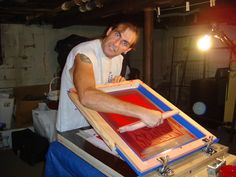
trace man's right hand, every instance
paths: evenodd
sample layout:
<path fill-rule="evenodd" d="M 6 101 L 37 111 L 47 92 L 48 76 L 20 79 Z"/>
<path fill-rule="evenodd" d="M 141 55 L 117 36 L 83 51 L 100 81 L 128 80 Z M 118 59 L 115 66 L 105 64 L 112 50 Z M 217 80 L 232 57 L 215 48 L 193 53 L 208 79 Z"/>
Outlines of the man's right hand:
<path fill-rule="evenodd" d="M 149 110 L 145 112 L 143 116 L 142 114 L 141 121 L 145 123 L 147 127 L 154 127 L 159 125 L 163 123 L 162 113 L 159 111 L 153 110 Z"/>
<path fill-rule="evenodd" d="M 162 112 L 154 110 L 150 110 L 148 111 L 142 116 L 141 121 L 145 123 L 147 127 L 154 127 L 159 125 L 163 123 L 164 119 L 165 119 L 174 115 L 178 114 L 179 112 L 178 110 L 174 110 L 161 113 Z"/>
<path fill-rule="evenodd" d="M 145 118 L 142 118 L 146 120 L 144 121 L 145 120 L 141 121 L 140 121 L 127 125 L 123 126 L 118 129 L 119 132 L 122 133 L 129 131 L 133 131 L 147 126 L 150 127 L 154 127 L 159 125 L 164 122 L 163 121 L 163 120 L 170 117 L 175 115 L 179 113 L 179 111 L 177 110 L 169 111 L 162 113 L 158 111 L 152 110 L 150 111 L 155 111 L 151 113 L 158 114 L 159 118 L 154 120 L 157 120 L 157 123 L 154 122 L 156 121 L 151 121 L 152 125 L 154 124 L 154 126 L 150 126 L 150 120 Z M 161 117 L 160 115 L 161 113 Z"/>

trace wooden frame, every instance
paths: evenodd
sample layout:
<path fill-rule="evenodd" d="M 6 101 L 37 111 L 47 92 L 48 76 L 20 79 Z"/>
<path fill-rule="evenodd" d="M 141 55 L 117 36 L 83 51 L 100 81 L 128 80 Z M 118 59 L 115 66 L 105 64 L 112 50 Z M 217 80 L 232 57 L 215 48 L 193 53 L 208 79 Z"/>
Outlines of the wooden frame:
<path fill-rule="evenodd" d="M 213 141 L 217 143 L 218 139 L 204 128 L 198 124 L 188 116 L 180 110 L 178 115 L 173 116 L 173 118 L 190 131 L 198 138 L 194 141 L 189 142 L 177 147 L 171 148 L 171 150 L 164 151 L 155 155 L 151 158 L 143 161 L 111 127 L 103 118 L 99 113 L 90 109 L 86 108 L 80 104 L 77 93 L 70 90 L 69 95 L 71 99 L 77 107 L 84 115 L 88 121 L 91 125 L 103 139 L 106 144 L 112 149 L 117 151 L 121 156 L 139 176 L 144 175 L 162 166 L 162 164 L 157 159 L 164 156 L 168 155 L 170 162 L 173 162 L 201 149 L 206 146 L 207 146 L 206 141 L 213 137 Z M 132 81 L 127 81 L 120 83 L 101 85 L 96 88 L 108 93 L 116 91 L 120 91 L 130 89 L 139 89 L 144 94 L 149 97 L 150 100 L 164 111 L 175 110 L 179 109 L 176 107 L 163 97 L 157 93 L 141 81 L 139 80 L 134 80 Z"/>

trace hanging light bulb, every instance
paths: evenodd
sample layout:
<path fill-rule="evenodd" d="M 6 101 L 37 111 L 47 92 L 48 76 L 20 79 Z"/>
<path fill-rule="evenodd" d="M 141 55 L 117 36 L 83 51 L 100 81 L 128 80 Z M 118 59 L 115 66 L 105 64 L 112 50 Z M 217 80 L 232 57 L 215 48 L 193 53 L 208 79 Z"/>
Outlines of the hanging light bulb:
<path fill-rule="evenodd" d="M 204 36 L 198 40 L 198 41 L 197 45 L 200 50 L 204 51 L 208 50 L 211 46 L 211 36 L 207 35 Z"/>

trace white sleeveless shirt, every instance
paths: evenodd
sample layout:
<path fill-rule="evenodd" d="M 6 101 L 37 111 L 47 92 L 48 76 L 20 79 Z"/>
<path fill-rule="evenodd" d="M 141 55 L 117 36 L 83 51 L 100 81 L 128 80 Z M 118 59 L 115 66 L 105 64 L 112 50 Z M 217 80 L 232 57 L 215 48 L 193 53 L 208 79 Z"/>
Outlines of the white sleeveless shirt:
<path fill-rule="evenodd" d="M 78 53 L 86 55 L 91 61 L 93 65 L 94 75 L 96 84 L 105 84 L 111 82 L 114 76 L 120 75 L 123 59 L 122 55 L 117 56 L 111 59 L 105 56 L 101 47 L 101 40 L 97 39 L 83 43 L 82 43 L 74 47 L 69 54 L 62 73 L 61 80 L 60 97 L 58 110 L 56 127 L 58 131 L 62 132 L 83 127 L 88 126 L 88 123 L 84 117 L 76 107 L 70 99 L 68 95 L 68 91 L 70 88 L 74 88 L 73 79 L 70 74 L 69 70 L 73 67 L 74 59 Z"/>

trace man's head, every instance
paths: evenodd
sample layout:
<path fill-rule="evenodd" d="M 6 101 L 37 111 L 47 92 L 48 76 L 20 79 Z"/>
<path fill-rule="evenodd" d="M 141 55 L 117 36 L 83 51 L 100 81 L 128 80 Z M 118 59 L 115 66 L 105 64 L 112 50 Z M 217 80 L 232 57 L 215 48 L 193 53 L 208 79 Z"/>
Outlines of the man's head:
<path fill-rule="evenodd" d="M 106 33 L 106 36 L 103 38 L 102 43 L 102 47 L 103 51 L 107 57 L 111 58 L 121 54 L 125 54 L 133 48 L 137 42 L 139 33 L 138 28 L 134 25 L 130 23 L 119 23 L 119 24 L 113 27 L 110 27 Z"/>

